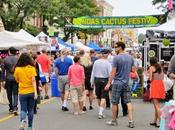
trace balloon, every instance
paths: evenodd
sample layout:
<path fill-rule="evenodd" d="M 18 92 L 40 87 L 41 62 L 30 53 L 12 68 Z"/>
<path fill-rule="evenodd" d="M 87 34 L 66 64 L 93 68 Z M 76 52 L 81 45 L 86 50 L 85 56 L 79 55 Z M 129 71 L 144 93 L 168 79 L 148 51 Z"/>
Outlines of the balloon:
<path fill-rule="evenodd" d="M 163 39 L 163 41 L 162 41 L 164 46 L 169 46 L 170 44 L 170 40 L 168 39 Z"/>

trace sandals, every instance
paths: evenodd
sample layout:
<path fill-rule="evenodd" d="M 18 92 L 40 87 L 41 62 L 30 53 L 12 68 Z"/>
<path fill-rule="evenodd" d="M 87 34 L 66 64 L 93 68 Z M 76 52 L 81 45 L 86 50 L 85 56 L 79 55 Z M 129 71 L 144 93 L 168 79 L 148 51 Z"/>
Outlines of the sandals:
<path fill-rule="evenodd" d="M 156 126 L 158 124 L 154 122 L 149 124 L 152 126 Z"/>
<path fill-rule="evenodd" d="M 154 122 L 149 124 L 152 126 L 154 126 L 158 128 L 161 126 L 159 125 L 161 124 L 157 123 Z"/>

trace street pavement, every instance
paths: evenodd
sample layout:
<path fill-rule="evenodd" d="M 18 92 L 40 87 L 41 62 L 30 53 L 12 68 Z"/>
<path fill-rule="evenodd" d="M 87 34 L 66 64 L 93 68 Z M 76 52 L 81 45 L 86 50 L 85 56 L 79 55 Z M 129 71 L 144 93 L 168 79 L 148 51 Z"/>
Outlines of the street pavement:
<path fill-rule="evenodd" d="M 122 116 L 122 112 L 120 110 L 120 115 L 118 119 L 118 126 L 108 126 L 104 123 L 107 123 L 105 122 L 111 119 L 111 111 L 109 110 L 105 110 L 105 115 L 106 115 L 105 119 L 97 119 L 98 113 L 97 101 L 95 100 L 93 105 L 94 109 L 92 110 L 88 110 L 85 114 L 76 116 L 72 114 L 72 105 L 70 99 L 68 102 L 68 106 L 71 110 L 67 112 L 62 112 L 61 109 L 61 100 L 57 98 L 51 98 L 51 99 L 43 101 L 43 104 L 41 104 L 37 114 L 34 119 L 34 124 L 35 130 L 129 130 L 133 128 L 127 128 L 128 122 L 128 118 Z M 135 128 L 132 129 L 135 130 L 157 130 L 159 129 L 148 125 L 153 120 L 153 112 L 154 112 L 152 104 L 143 102 L 141 99 L 133 99 L 132 101 L 134 106 L 134 110 Z M 0 105 L 0 130 L 18 130 L 19 124 L 19 116 L 15 116 L 11 115 L 8 114 L 8 107 L 5 105 Z"/>

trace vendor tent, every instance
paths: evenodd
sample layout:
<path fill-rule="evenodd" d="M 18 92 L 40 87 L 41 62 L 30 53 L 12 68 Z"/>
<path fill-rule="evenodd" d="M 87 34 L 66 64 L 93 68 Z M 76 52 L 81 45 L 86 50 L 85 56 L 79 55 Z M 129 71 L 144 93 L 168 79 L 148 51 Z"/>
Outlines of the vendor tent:
<path fill-rule="evenodd" d="M 67 42 L 64 43 L 69 46 L 70 46 L 72 51 L 77 51 L 77 47 L 73 44 L 71 44 Z"/>
<path fill-rule="evenodd" d="M 17 47 L 32 46 L 45 45 L 45 43 L 37 41 L 37 42 L 32 40 L 28 40 L 24 38 L 23 37 L 22 35 L 17 32 L 3 31 L 1 32 L 0 33 L 0 48 L 7 48 L 12 46 Z M 28 37 L 26 36 L 25 36 L 26 38 Z"/>
<path fill-rule="evenodd" d="M 44 32 L 40 32 L 36 37 L 38 40 L 43 42 L 50 43 L 51 41 L 51 40 L 48 35 L 47 36 Z"/>
<path fill-rule="evenodd" d="M 26 31 L 22 29 L 20 31 L 16 33 L 21 39 L 25 40 L 30 41 L 41 44 L 45 44 L 44 43 L 40 41 L 32 35 Z"/>
<path fill-rule="evenodd" d="M 65 46 L 65 48 L 72 50 L 70 51 L 75 51 L 76 49 L 77 48 L 73 45 L 70 45 L 70 44 L 63 41 L 62 39 L 58 38 L 59 47 L 60 45 Z"/>
<path fill-rule="evenodd" d="M 175 31 L 175 18 L 172 19 L 161 25 L 156 27 L 144 28 L 142 28 L 138 29 L 138 34 L 143 33 L 141 34 L 146 34 L 146 30 L 155 30 L 168 31 Z"/>
<path fill-rule="evenodd" d="M 36 38 L 43 37 L 48 37 L 44 32 L 40 32 L 36 37 Z"/>
<path fill-rule="evenodd" d="M 155 28 L 156 30 L 169 31 L 175 31 L 175 18 L 172 19 L 161 25 Z"/>
<path fill-rule="evenodd" d="M 77 48 L 81 50 L 81 49 L 88 52 L 88 51 L 93 50 L 91 48 L 85 45 L 78 41 L 79 42 L 77 42 L 74 44 Z"/>
<path fill-rule="evenodd" d="M 96 51 L 100 51 L 102 49 L 97 45 L 98 44 L 94 42 L 90 42 L 88 45 L 88 47 L 89 47 Z"/>

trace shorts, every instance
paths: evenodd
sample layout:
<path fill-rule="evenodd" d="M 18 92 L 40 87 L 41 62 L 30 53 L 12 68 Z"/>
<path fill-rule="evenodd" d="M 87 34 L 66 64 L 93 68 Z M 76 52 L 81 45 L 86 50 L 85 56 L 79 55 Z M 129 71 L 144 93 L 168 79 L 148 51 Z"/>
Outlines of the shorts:
<path fill-rule="evenodd" d="M 106 99 L 109 95 L 109 91 L 105 91 L 104 89 L 106 85 L 108 82 L 108 78 L 95 78 L 94 83 L 95 81 L 95 93 L 97 97 L 97 99 L 100 99 L 105 98 Z"/>
<path fill-rule="evenodd" d="M 50 82 L 49 81 L 49 73 L 43 73 L 43 75 L 44 75 L 46 79 L 46 83 Z"/>
<path fill-rule="evenodd" d="M 83 96 L 83 91 L 82 86 L 72 87 L 71 85 L 70 89 L 70 93 L 71 97 L 73 103 L 76 103 L 84 100 L 82 98 Z"/>
<path fill-rule="evenodd" d="M 67 75 L 61 76 L 59 74 L 58 79 L 58 87 L 60 91 L 60 92 L 64 92 L 69 90 L 68 80 L 68 76 Z"/>
<path fill-rule="evenodd" d="M 90 78 L 85 78 L 85 90 L 93 91 L 93 87 L 91 87 Z"/>
<path fill-rule="evenodd" d="M 121 97 L 123 98 L 123 102 L 126 104 L 131 102 L 131 91 L 129 85 L 119 84 L 113 84 L 112 89 L 112 94 L 111 103 L 115 105 L 119 104 L 120 100 L 120 96 Z"/>

